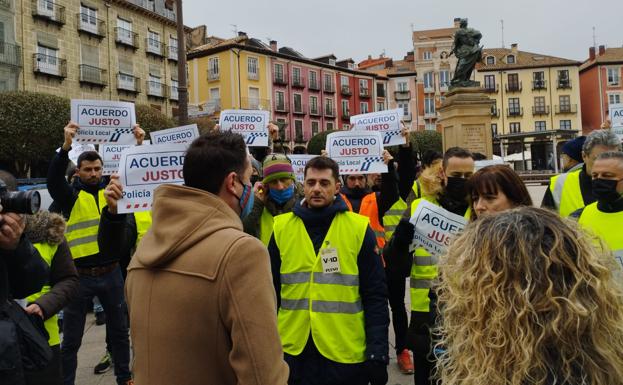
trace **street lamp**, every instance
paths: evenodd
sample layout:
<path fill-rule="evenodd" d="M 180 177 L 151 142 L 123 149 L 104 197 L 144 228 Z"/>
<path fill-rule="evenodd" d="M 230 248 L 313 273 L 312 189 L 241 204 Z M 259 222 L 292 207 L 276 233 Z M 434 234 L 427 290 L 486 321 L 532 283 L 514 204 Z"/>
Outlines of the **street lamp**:
<path fill-rule="evenodd" d="M 171 10 L 174 2 L 176 5 L 177 39 L 178 43 L 178 116 L 180 126 L 188 123 L 188 96 L 186 70 L 186 64 L 185 39 L 182 6 L 182 0 L 165 0 L 166 6 Z"/>

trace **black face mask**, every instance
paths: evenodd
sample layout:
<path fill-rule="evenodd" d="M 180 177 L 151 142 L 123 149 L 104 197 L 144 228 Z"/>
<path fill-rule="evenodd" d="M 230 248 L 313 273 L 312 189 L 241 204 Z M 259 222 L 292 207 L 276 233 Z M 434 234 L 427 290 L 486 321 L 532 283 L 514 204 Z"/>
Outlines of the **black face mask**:
<path fill-rule="evenodd" d="M 446 188 L 446 195 L 450 198 L 456 201 L 460 201 L 465 200 L 466 196 L 466 192 L 465 185 L 467 180 L 465 178 L 457 177 L 448 177 Z"/>
<path fill-rule="evenodd" d="M 594 197 L 599 201 L 610 203 L 614 202 L 622 198 L 622 195 L 616 191 L 616 187 L 620 180 L 614 180 L 597 178 L 592 180 L 592 192 Z"/>
<path fill-rule="evenodd" d="M 254 187 L 255 183 L 256 183 L 260 181 L 260 179 L 259 175 L 252 175 L 250 178 L 251 185 L 253 185 Z"/>

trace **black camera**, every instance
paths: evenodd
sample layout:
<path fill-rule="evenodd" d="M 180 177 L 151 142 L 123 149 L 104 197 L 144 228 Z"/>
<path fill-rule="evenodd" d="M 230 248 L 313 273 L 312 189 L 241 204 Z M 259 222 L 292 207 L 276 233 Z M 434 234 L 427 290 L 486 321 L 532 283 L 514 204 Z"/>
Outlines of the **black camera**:
<path fill-rule="evenodd" d="M 5 183 L 0 178 L 0 213 L 8 213 L 10 212 L 20 214 L 27 214 L 32 215 L 39 211 L 41 203 L 41 198 L 39 192 L 34 190 L 28 191 L 19 191 L 15 192 L 9 191 Z"/>

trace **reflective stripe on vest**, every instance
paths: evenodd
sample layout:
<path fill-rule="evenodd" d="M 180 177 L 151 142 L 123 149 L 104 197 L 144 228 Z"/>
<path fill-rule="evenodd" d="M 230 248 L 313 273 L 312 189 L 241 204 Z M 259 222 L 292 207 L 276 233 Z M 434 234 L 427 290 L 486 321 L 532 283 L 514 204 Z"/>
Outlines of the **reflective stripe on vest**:
<path fill-rule="evenodd" d="M 138 247 L 138 245 L 144 236 L 150 228 L 152 224 L 152 215 L 151 211 L 144 211 L 140 212 L 134 212 L 135 223 L 136 221 L 137 237 L 135 247 Z"/>
<path fill-rule="evenodd" d="M 49 337 L 48 342 L 49 346 L 55 346 L 60 344 L 60 338 L 57 315 L 55 314 L 43 322 Z M 39 252 L 43 260 L 51 267 L 53 257 L 58 249 L 58 245 L 53 245 L 46 243 L 34 243 L 33 245 Z M 51 287 L 48 283 L 42 287 L 40 292 L 33 294 L 26 298 L 27 303 L 32 303 L 50 291 Z"/>
<path fill-rule="evenodd" d="M 417 312 L 430 312 L 430 302 L 429 293 L 431 288 L 433 287 L 438 275 L 438 258 L 429 254 L 423 247 L 419 247 L 414 250 L 413 261 L 411 270 L 410 281 L 411 310 Z M 429 198 L 420 198 L 413 201 L 411 208 L 411 217 L 422 200 L 426 200 L 434 204 L 439 205 L 436 200 Z M 470 214 L 469 208 L 463 216 L 469 220 Z"/>
<path fill-rule="evenodd" d="M 406 202 L 400 197 L 390 208 L 383 216 L 383 224 L 385 232 L 385 240 L 388 241 L 392 236 L 394 232 L 396 227 L 400 220 L 404 212 L 407 208 Z"/>
<path fill-rule="evenodd" d="M 576 171 L 564 173 L 553 177 L 550 182 L 550 190 L 557 210 L 562 217 L 566 217 L 577 210 L 585 206 L 580 186 L 580 174 L 581 170 L 576 170 Z"/>
<path fill-rule="evenodd" d="M 73 258 L 76 259 L 96 254 L 100 251 L 99 250 L 97 239 L 98 234 L 101 211 L 106 204 L 104 193 L 104 189 L 100 189 L 98 193 L 99 208 L 92 194 L 81 190 L 75 202 L 67 222 L 66 237 Z"/>
<path fill-rule="evenodd" d="M 269 243 L 273 233 L 273 229 L 274 219 L 272 214 L 265 208 L 264 208 L 261 215 L 260 222 L 260 227 L 259 238 L 266 247 Z"/>
<path fill-rule="evenodd" d="M 618 263 L 618 268 L 615 272 L 615 277 L 620 280 L 621 278 L 621 269 L 623 269 L 623 232 L 620 230 L 623 223 L 623 212 L 609 213 L 601 212 L 597 206 L 597 201 L 584 208 L 577 222 L 584 228 L 587 229 L 595 235 L 602 239 L 613 253 L 614 256 Z"/>
<path fill-rule="evenodd" d="M 385 231 L 383 226 L 380 222 L 378 212 L 378 205 L 376 195 L 376 193 L 372 192 L 364 197 L 361 202 L 359 214 L 363 215 L 369 218 L 370 222 L 370 228 L 374 231 L 378 247 L 382 249 L 385 244 Z"/>
<path fill-rule="evenodd" d="M 308 340 L 310 333 L 317 349 L 326 358 L 339 363 L 359 363 L 365 361 L 366 338 L 363 308 L 359 291 L 359 272 L 357 262 L 357 257 L 362 246 L 369 221 L 366 217 L 350 212 L 343 212 L 336 215 L 331 224 L 323 243 L 337 250 L 341 273 L 324 273 L 319 253 L 315 253 L 313 244 L 301 219 L 292 213 L 283 214 L 275 217 L 274 228 L 274 238 L 281 255 L 281 303 L 278 313 L 278 326 L 284 352 L 291 355 L 299 355 L 303 350 Z"/>

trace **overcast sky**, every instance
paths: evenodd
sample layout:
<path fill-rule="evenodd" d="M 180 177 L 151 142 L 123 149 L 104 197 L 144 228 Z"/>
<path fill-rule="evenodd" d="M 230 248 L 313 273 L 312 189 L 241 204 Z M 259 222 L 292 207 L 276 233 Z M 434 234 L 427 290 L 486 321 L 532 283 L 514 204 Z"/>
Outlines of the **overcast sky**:
<path fill-rule="evenodd" d="M 623 47 L 623 0 L 471 0 L 357 0 L 271 0 L 267 1 L 247 0 L 218 1 L 210 0 L 184 0 L 184 24 L 193 27 L 206 24 L 208 34 L 226 38 L 233 37 L 235 28 L 267 43 L 269 38 L 278 41 L 279 46 L 289 46 L 312 58 L 333 52 L 339 59 L 352 57 L 357 63 L 370 55 L 377 56 L 384 51 L 389 56 L 400 60 L 412 47 L 411 37 L 412 23 L 416 30 L 451 27 L 454 17 L 468 17 L 471 26 L 482 32 L 484 47 L 500 47 L 502 43 L 500 20 L 504 19 L 504 41 L 507 48 L 512 43 L 518 43 L 521 50 L 582 61 L 588 57 L 588 48 L 594 43 L 592 26 L 596 28 L 597 43 L 612 47 Z"/>

